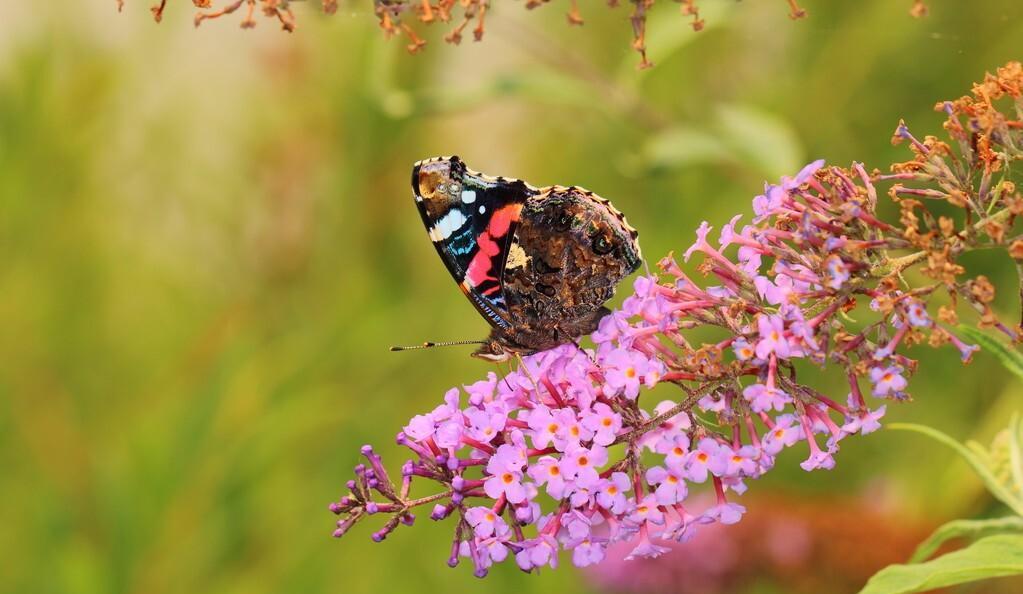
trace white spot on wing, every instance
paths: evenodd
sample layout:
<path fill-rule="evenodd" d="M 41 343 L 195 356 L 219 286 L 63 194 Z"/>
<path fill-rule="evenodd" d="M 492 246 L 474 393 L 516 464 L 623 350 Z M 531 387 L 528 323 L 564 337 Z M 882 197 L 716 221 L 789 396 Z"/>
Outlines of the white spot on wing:
<path fill-rule="evenodd" d="M 486 208 L 484 205 L 480 205 L 478 209 L 479 214 L 485 214 L 486 210 Z"/>
<path fill-rule="evenodd" d="M 476 192 L 472 190 L 461 190 L 461 201 L 466 204 L 470 204 L 476 201 Z"/>
<path fill-rule="evenodd" d="M 467 219 L 460 209 L 452 209 L 439 220 L 429 231 L 429 235 L 434 242 L 445 240 L 466 223 Z"/>

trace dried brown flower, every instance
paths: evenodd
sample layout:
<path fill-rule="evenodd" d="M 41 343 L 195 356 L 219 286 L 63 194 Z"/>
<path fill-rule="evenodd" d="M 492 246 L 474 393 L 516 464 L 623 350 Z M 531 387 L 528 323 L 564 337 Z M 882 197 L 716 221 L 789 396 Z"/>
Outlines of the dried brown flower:
<path fill-rule="evenodd" d="M 438 21 L 445 23 L 456 23 L 444 37 L 446 43 L 461 44 L 465 27 L 475 22 L 472 32 L 474 41 L 481 41 L 485 32 L 485 16 L 493 0 L 374 0 L 374 12 L 386 36 L 403 35 L 408 39 L 407 49 L 411 53 L 417 53 L 427 44 L 404 18 L 409 16 L 426 26 Z M 191 0 L 201 10 L 194 15 L 196 27 L 204 21 L 230 15 L 245 7 L 240 25 L 243 29 L 255 27 L 257 10 L 265 17 L 277 20 L 285 31 L 294 31 L 296 24 L 290 5 L 294 0 L 225 0 L 214 10 L 212 0 Z M 633 5 L 630 21 L 633 32 L 632 47 L 642 56 L 638 68 L 649 68 L 652 64 L 646 54 L 646 18 L 657 0 L 627 0 Z M 674 0 L 681 4 L 680 11 L 683 16 L 690 17 L 693 31 L 702 31 L 706 22 L 700 17 L 699 0 Z M 582 25 L 584 21 L 577 0 L 568 0 L 567 20 L 570 25 Z M 794 0 L 786 0 L 792 20 L 804 18 L 808 13 Z M 168 0 L 161 0 L 151 8 L 156 22 L 161 22 Z M 922 0 L 914 0 L 910 13 L 916 17 L 924 16 L 928 9 Z M 321 0 L 323 13 L 334 14 L 338 6 L 338 0 Z M 531 9 L 550 3 L 552 0 L 526 0 L 525 7 Z M 607 0 L 607 6 L 613 8 L 619 6 L 619 0 Z M 124 0 L 115 0 L 118 11 L 123 8 Z"/>

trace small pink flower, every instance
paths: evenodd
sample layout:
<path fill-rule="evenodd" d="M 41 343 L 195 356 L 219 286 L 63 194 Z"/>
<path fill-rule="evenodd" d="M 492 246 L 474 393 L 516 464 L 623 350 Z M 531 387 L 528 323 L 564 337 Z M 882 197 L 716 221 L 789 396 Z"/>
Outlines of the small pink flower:
<path fill-rule="evenodd" d="M 620 515 L 625 511 L 628 502 L 626 493 L 631 490 L 631 482 L 626 474 L 622 472 L 614 472 L 609 479 L 604 479 L 599 486 L 596 497 L 596 502 L 602 507 L 616 515 Z"/>
<path fill-rule="evenodd" d="M 508 528 L 503 519 L 489 508 L 485 507 L 473 507 L 466 511 L 466 520 L 473 529 L 476 536 L 480 538 L 486 538 L 492 536 L 496 533 L 507 533 Z"/>
<path fill-rule="evenodd" d="M 907 387 L 907 380 L 901 375 L 902 369 L 897 366 L 888 366 L 886 367 L 873 367 L 870 371 L 870 379 L 874 383 L 872 393 L 876 396 L 895 396 L 900 394 Z"/>
<path fill-rule="evenodd" d="M 655 496 L 658 503 L 662 505 L 673 505 L 682 501 L 686 498 L 688 493 L 685 481 L 681 472 L 670 468 L 666 469 L 660 466 L 655 466 L 648 469 L 646 475 L 646 480 L 649 484 L 656 485 Z"/>
<path fill-rule="evenodd" d="M 427 415 L 417 415 L 410 420 L 410 423 L 403 428 L 404 433 L 413 440 L 420 441 L 432 436 L 435 428 L 435 424 L 431 416 Z"/>
<path fill-rule="evenodd" d="M 787 404 L 791 403 L 791 398 L 783 391 L 775 387 L 771 387 L 761 384 L 753 384 L 743 389 L 743 396 L 750 404 L 751 409 L 755 412 L 759 412 L 782 411 Z"/>
<path fill-rule="evenodd" d="M 627 398 L 635 400 L 639 393 L 639 388 L 650 368 L 650 363 L 644 355 L 636 351 L 619 348 L 608 354 L 603 361 L 606 385 L 605 395 L 611 396 L 618 391 L 623 392 Z"/>
<path fill-rule="evenodd" d="M 706 221 L 702 221 L 696 232 L 697 236 L 697 241 L 688 248 L 684 253 L 683 257 L 684 261 L 688 262 L 693 253 L 697 251 L 704 251 L 709 245 L 707 241 L 707 236 L 712 229 Z"/>
<path fill-rule="evenodd" d="M 486 470 L 490 477 L 484 481 L 484 490 L 490 498 L 497 499 L 503 494 L 513 504 L 520 503 L 526 499 L 526 491 L 521 483 L 522 475 L 521 471 L 525 463 L 525 457 L 521 450 L 509 444 L 505 444 L 500 446 L 488 462 Z"/>
<path fill-rule="evenodd" d="M 546 489 L 547 494 L 556 499 L 561 499 L 564 495 L 566 488 L 566 481 L 561 469 L 560 464 L 558 459 L 551 456 L 544 456 L 538 459 L 536 463 L 529 467 L 527 473 L 538 485 L 546 485 Z"/>
<path fill-rule="evenodd" d="M 572 563 L 577 567 L 584 567 L 600 563 L 605 559 L 606 544 L 592 540 L 588 538 L 577 543 L 572 549 Z"/>
<path fill-rule="evenodd" d="M 535 448 L 545 448 L 554 441 L 562 431 L 562 427 L 546 406 L 538 405 L 528 414 L 528 425 L 530 429 L 530 437 Z"/>
<path fill-rule="evenodd" d="M 675 435 L 674 443 L 670 445 L 663 441 L 659 443 L 658 453 L 664 454 L 665 465 L 670 469 L 674 469 L 680 472 L 683 471 L 690 445 L 690 441 L 687 435 L 683 434 Z"/>
<path fill-rule="evenodd" d="M 696 449 L 687 454 L 684 471 L 686 479 L 692 482 L 701 483 L 706 481 L 709 474 L 719 476 L 723 473 L 727 463 L 726 457 L 730 454 L 725 447 L 712 438 L 707 437 L 699 441 Z"/>
<path fill-rule="evenodd" d="M 603 403 L 596 403 L 591 411 L 584 412 L 582 416 L 582 423 L 593 435 L 592 439 L 595 444 L 606 446 L 612 444 L 622 426 L 622 419 L 620 415 L 612 410 L 610 406 Z"/>
<path fill-rule="evenodd" d="M 757 464 L 756 460 L 758 453 L 754 447 L 750 446 L 743 446 L 733 450 L 726 455 L 726 465 L 722 475 L 733 477 L 745 476 L 749 477 L 756 476 L 757 472 Z"/>
<path fill-rule="evenodd" d="M 489 443 L 499 434 L 504 430 L 505 424 L 507 419 L 506 415 L 499 413 L 493 413 L 478 409 L 473 408 L 466 411 L 466 416 L 470 424 L 468 432 L 470 437 L 483 443 Z"/>
<path fill-rule="evenodd" d="M 578 487 L 589 488 L 595 488 L 599 481 L 598 468 L 604 465 L 608 459 L 607 449 L 602 446 L 594 445 L 591 449 L 579 446 L 573 448 L 566 453 L 561 462 L 561 471 L 566 478 L 574 481 Z"/>
<path fill-rule="evenodd" d="M 771 455 L 777 455 L 780 451 L 786 447 L 790 447 L 803 438 L 802 428 L 797 423 L 794 416 L 786 414 L 787 415 L 781 415 L 775 419 L 774 427 L 763 436 L 762 443 L 763 450 Z"/>
<path fill-rule="evenodd" d="M 522 571 L 530 571 L 535 568 L 546 566 L 557 568 L 557 555 L 558 545 L 555 539 L 550 535 L 542 534 L 537 537 L 519 543 L 520 550 L 515 555 L 516 562 Z"/>
<path fill-rule="evenodd" d="M 635 525 L 640 525 L 644 523 L 659 525 L 664 523 L 664 513 L 659 509 L 659 505 L 654 495 L 648 493 L 641 501 L 637 502 L 635 507 L 627 518 Z"/>
<path fill-rule="evenodd" d="M 722 524 L 727 525 L 734 524 L 740 521 L 742 516 L 746 511 L 745 507 L 735 503 L 724 502 L 707 509 L 703 515 L 706 519 L 719 521 Z"/>
<path fill-rule="evenodd" d="M 780 358 L 788 358 L 791 348 L 784 335 L 784 321 L 778 316 L 760 315 L 757 320 L 760 339 L 757 343 L 755 352 L 758 358 L 766 360 L 773 353 Z"/>

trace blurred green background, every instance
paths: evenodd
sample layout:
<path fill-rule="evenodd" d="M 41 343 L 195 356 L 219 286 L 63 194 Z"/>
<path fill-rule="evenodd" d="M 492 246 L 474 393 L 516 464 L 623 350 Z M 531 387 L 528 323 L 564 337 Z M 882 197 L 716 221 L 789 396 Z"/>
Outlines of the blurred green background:
<path fill-rule="evenodd" d="M 459 154 L 475 169 L 544 184 L 580 184 L 612 200 L 639 230 L 647 258 L 685 248 L 701 218 L 717 226 L 747 207 L 765 180 L 793 173 L 812 157 L 881 167 L 906 155 L 888 141 L 900 116 L 920 135 L 941 132 L 934 102 L 963 95 L 984 72 L 1023 55 L 1023 9 L 1018 0 L 930 0 L 931 15 L 919 21 L 908 16 L 909 0 L 804 1 L 810 18 L 793 23 L 782 1 L 704 0 L 707 30 L 694 35 L 674 4 L 660 1 L 651 14 L 649 46 L 655 69 L 636 72 L 626 9 L 584 4 L 585 27 L 567 27 L 560 2 L 527 13 L 518 2 L 496 2 L 484 42 L 448 46 L 434 27 L 425 53 L 409 57 L 401 40 L 384 41 L 366 1 L 342 0 L 338 15 L 326 19 L 312 2 L 295 4 L 300 29 L 290 36 L 265 20 L 253 31 L 240 31 L 234 18 L 191 27 L 192 3 L 172 1 L 162 25 L 153 24 L 144 0 L 130 0 L 120 16 L 111 1 L 7 4 L 0 29 L 0 591 L 31 593 L 498 592 L 584 592 L 595 587 L 571 567 L 526 577 L 509 564 L 481 583 L 467 567 L 445 567 L 452 523 L 421 522 L 374 546 L 368 524 L 335 542 L 327 503 L 339 496 L 362 443 L 374 442 L 393 466 L 402 462 L 392 437 L 409 416 L 433 407 L 449 386 L 473 381 L 493 368 L 456 348 L 400 354 L 386 352 L 389 344 L 482 337 L 487 329 L 447 276 L 413 207 L 407 180 L 412 162 L 431 155 Z M 751 485 L 750 508 L 758 492 L 791 502 L 853 500 L 917 534 L 946 519 L 997 512 L 965 466 L 917 436 L 885 432 L 845 442 L 835 471 L 806 474 L 797 467 L 803 452 L 792 452 L 772 476 Z M 890 418 L 931 424 L 959 438 L 987 438 L 1023 400 L 1023 391 L 985 354 L 963 369 L 955 352 L 917 348 L 922 370 L 911 383 L 916 402 L 889 407 Z M 976 267 L 1010 288 L 1016 283 L 1006 263 L 978 259 Z M 785 592 L 788 585 L 764 578 L 734 586 L 740 592 Z M 1008 289 L 1001 304 L 1010 314 L 1017 307 Z M 888 546 L 868 535 L 862 546 Z"/>

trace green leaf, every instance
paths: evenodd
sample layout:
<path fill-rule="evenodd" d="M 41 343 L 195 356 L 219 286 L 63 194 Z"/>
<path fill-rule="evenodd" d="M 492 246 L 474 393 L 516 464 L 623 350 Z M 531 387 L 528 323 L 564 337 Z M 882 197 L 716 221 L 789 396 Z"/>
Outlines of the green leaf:
<path fill-rule="evenodd" d="M 964 538 L 972 540 L 998 533 L 1023 531 L 1023 518 L 1016 516 L 1009 517 L 977 520 L 953 520 L 939 527 L 924 541 L 919 545 L 910 559 L 910 563 L 919 563 L 925 560 L 935 553 L 945 542 L 957 538 Z"/>
<path fill-rule="evenodd" d="M 644 146 L 645 164 L 648 168 L 671 167 L 701 163 L 710 163 L 731 162 L 732 158 L 729 149 L 725 146 L 713 135 L 690 127 L 674 126 L 659 132 L 651 137 Z"/>
<path fill-rule="evenodd" d="M 804 165 L 804 151 L 798 135 L 789 123 L 775 114 L 749 105 L 733 105 L 719 105 L 716 115 L 716 124 L 722 138 L 734 152 L 740 162 L 753 166 L 769 179 L 776 179 L 782 175 L 793 175 Z"/>
<path fill-rule="evenodd" d="M 942 556 L 926 563 L 905 565 L 891 565 L 874 575 L 859 594 L 900 594 L 925 591 L 952 585 L 997 577 L 1023 574 L 1023 535 L 1007 535 L 1003 534 L 983 538 L 965 548 Z"/>
<path fill-rule="evenodd" d="M 963 325 L 958 326 L 958 332 L 970 340 L 979 344 L 982 348 L 995 356 L 1002 364 L 1007 369 L 1023 379 L 1023 354 L 989 335 L 975 328 Z"/>
<path fill-rule="evenodd" d="M 893 423 L 888 425 L 889 429 L 914 431 L 928 436 L 948 446 L 960 454 L 979 476 L 992 495 L 1007 505 L 1018 515 L 1023 516 L 1023 502 L 1012 493 L 1009 488 L 997 479 L 987 464 L 974 452 L 942 432 L 927 426 L 907 423 Z"/>

